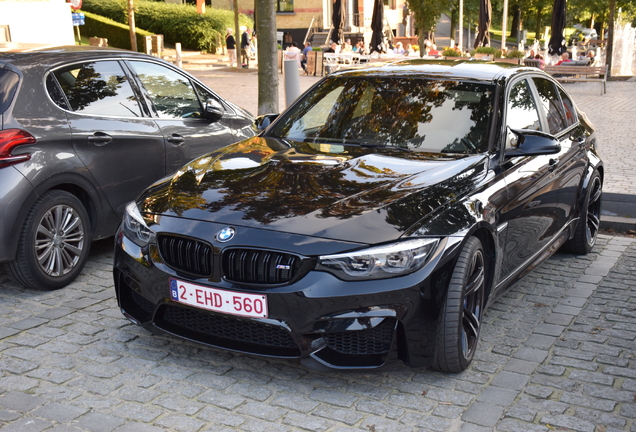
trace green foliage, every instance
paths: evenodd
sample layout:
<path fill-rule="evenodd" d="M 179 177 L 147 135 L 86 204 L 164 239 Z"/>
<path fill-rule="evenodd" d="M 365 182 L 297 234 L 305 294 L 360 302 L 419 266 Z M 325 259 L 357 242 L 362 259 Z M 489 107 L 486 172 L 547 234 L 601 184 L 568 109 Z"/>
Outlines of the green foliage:
<path fill-rule="evenodd" d="M 421 45 L 426 34 L 435 30 L 436 25 L 442 13 L 448 11 L 452 5 L 452 0 L 407 0 L 408 8 L 414 13 L 415 25 L 419 34 L 418 44 Z"/>
<path fill-rule="evenodd" d="M 234 27 L 234 15 L 232 11 L 207 7 L 205 14 L 197 14 L 195 6 L 178 4 L 171 4 L 146 0 L 135 0 L 135 24 L 155 34 L 162 34 L 166 43 L 172 44 L 180 42 L 184 49 L 204 50 L 210 52 L 216 52 L 224 40 L 226 29 Z M 84 0 L 82 10 L 104 16 L 121 23 L 127 25 L 128 21 L 128 9 L 126 0 Z M 253 28 L 253 21 L 244 15 L 240 15 L 238 24 Z M 240 36 L 240 31 L 235 31 L 235 35 Z"/>
<path fill-rule="evenodd" d="M 130 34 L 128 26 L 98 15 L 89 12 L 83 11 L 85 15 L 85 25 L 81 27 L 81 32 L 88 37 L 103 37 L 108 39 L 109 47 L 114 47 L 126 49 L 131 49 Z M 153 34 L 147 31 L 136 28 L 136 34 L 138 51 L 144 52 L 144 37 Z"/>
<path fill-rule="evenodd" d="M 446 57 L 462 57 L 463 55 L 460 51 L 450 48 L 445 48 L 442 53 L 443 56 Z"/>
<path fill-rule="evenodd" d="M 483 54 L 488 54 L 493 55 L 494 58 L 500 58 L 502 53 L 503 52 L 499 49 L 493 47 L 489 47 L 488 46 L 484 47 L 478 47 L 474 52 L 474 53 Z"/>
<path fill-rule="evenodd" d="M 507 58 L 513 58 L 511 59 L 517 58 L 517 59 L 526 57 L 525 56 L 525 52 L 521 51 L 515 49 L 506 53 L 505 56 Z"/>

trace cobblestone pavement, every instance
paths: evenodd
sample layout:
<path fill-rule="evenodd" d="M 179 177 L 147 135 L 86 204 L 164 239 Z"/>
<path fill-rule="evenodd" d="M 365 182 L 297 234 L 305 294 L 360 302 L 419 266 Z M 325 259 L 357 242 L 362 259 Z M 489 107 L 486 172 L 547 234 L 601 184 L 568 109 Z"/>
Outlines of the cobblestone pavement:
<path fill-rule="evenodd" d="M 96 242 L 86 269 L 73 284 L 56 292 L 38 292 L 20 288 L 10 280 L 4 267 L 0 267 L 0 428 L 3 432 L 74 431 L 116 432 L 185 431 L 460 431 L 464 432 L 564 430 L 590 432 L 636 431 L 636 350 L 636 239 L 601 236 L 591 255 L 556 254 L 513 287 L 487 311 L 475 361 L 467 371 L 453 376 L 422 369 L 411 369 L 398 362 L 382 372 L 312 372 L 294 362 L 231 353 L 164 336 L 154 336 L 127 321 L 117 309 L 111 275 L 112 240 Z"/>
<path fill-rule="evenodd" d="M 604 191 L 607 192 L 636 195 L 636 81 L 612 81 L 607 83 L 607 94 L 600 95 L 600 84 L 595 82 L 564 83 L 564 86 L 572 96 L 575 102 L 587 115 L 597 129 L 601 155 L 607 167 L 607 172 L 604 181 Z M 257 98 L 258 78 L 256 69 L 246 73 L 231 72 L 228 68 L 208 68 L 206 69 L 194 69 L 188 71 L 196 76 L 225 98 L 255 114 L 257 113 Z M 304 91 L 321 78 L 300 75 L 301 90 Z M 279 74 L 279 107 L 281 111 L 285 108 L 285 100 L 283 76 Z"/>

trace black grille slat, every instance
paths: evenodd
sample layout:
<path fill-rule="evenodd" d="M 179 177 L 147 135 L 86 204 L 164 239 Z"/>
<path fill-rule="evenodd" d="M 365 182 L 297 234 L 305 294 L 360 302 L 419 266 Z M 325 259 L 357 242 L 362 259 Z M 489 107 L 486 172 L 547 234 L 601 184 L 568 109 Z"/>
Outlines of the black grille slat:
<path fill-rule="evenodd" d="M 212 248 L 209 244 L 193 239 L 179 237 L 167 235 L 160 235 L 157 242 L 160 254 L 167 265 L 175 270 L 198 276 L 209 276 L 212 272 Z"/>
<path fill-rule="evenodd" d="M 227 280 L 242 283 L 267 284 L 282 284 L 291 281 L 294 277 L 298 275 L 302 264 L 302 259 L 296 255 L 279 252 L 263 250 L 243 249 L 230 249 L 223 252 L 222 263 L 224 276 Z M 280 266 L 289 266 L 289 269 L 284 268 Z"/>
<path fill-rule="evenodd" d="M 323 338 L 329 347 L 335 351 L 345 354 L 381 354 L 389 352 L 391 348 L 395 325 L 395 321 L 387 318 L 384 322 L 373 328 L 369 329 L 334 333 L 329 333 L 323 336 Z"/>
<path fill-rule="evenodd" d="M 163 319 L 168 322 L 188 330 L 194 331 L 215 337 L 245 343 L 284 348 L 298 348 L 292 337 L 290 332 L 280 327 L 265 324 L 250 320 L 241 319 L 230 316 L 174 306 L 168 306 L 165 311 Z"/>

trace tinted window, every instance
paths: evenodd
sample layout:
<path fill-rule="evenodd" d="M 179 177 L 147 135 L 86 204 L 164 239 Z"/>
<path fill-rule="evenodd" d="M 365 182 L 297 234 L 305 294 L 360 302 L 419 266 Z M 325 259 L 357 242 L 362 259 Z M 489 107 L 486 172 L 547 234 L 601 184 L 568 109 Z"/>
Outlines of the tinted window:
<path fill-rule="evenodd" d="M 511 88 L 508 99 L 506 121 L 508 126 L 512 129 L 521 129 L 540 130 L 540 123 L 537 109 L 531 92 L 526 81 L 522 80 L 517 83 Z"/>
<path fill-rule="evenodd" d="M 199 118 L 203 117 L 203 113 L 201 104 L 189 80 L 184 76 L 172 70 L 158 64 L 147 62 L 131 61 L 130 65 L 141 81 L 145 88 L 154 106 L 157 115 L 161 118 L 168 118 L 172 119 L 181 118 Z"/>
<path fill-rule="evenodd" d="M 563 104 L 565 113 L 565 120 L 568 126 L 574 124 L 577 120 L 577 116 L 576 111 L 573 104 L 571 100 L 565 93 L 562 89 L 558 89 Z"/>
<path fill-rule="evenodd" d="M 71 110 L 71 109 L 56 79 L 53 74 L 49 74 L 46 79 L 46 87 L 49 94 L 51 98 L 56 104 L 62 108 L 67 110 Z"/>
<path fill-rule="evenodd" d="M 302 99 L 293 111 L 289 112 L 272 131 L 271 135 L 298 141 L 336 143 L 345 143 L 389 147 L 398 147 L 427 152 L 456 153 L 474 153 L 488 149 L 487 134 L 492 115 L 493 87 L 485 84 L 398 77 L 332 77 Z"/>
<path fill-rule="evenodd" d="M 10 104 L 17 89 L 19 80 L 19 76 L 15 73 L 9 70 L 5 69 L 0 69 L 0 114 L 7 110 Z"/>
<path fill-rule="evenodd" d="M 127 77 L 118 62 L 113 61 L 103 61 L 99 62 L 92 62 L 64 67 L 53 72 L 69 102 L 73 111 L 88 114 L 92 114 L 127 117 L 139 117 L 141 113 L 138 101 L 132 89 Z"/>
<path fill-rule="evenodd" d="M 563 107 L 555 85 L 550 81 L 544 78 L 535 77 L 533 79 L 538 91 L 542 106 L 547 118 L 550 133 L 555 135 L 567 127 L 567 124 L 564 117 Z"/>

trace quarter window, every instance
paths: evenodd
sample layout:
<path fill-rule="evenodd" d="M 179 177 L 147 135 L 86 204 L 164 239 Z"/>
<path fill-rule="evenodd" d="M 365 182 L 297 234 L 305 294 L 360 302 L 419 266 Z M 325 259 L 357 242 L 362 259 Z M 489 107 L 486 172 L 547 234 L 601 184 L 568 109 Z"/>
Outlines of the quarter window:
<path fill-rule="evenodd" d="M 146 90 L 148 95 L 152 102 L 157 115 L 160 118 L 172 119 L 189 118 L 203 118 L 203 111 L 200 102 L 189 80 L 184 76 L 172 70 L 157 64 L 148 62 L 130 61 L 130 65 L 136 74 Z"/>
<path fill-rule="evenodd" d="M 98 61 L 64 67 L 53 72 L 59 83 L 73 111 L 80 113 L 124 117 L 140 117 L 141 113 L 139 103 L 125 74 L 118 62 L 114 61 Z M 53 100 L 57 103 L 61 103 L 60 95 L 52 95 Z M 49 91 L 53 88 L 48 82 Z M 63 103 L 61 108 L 68 109 Z"/>
<path fill-rule="evenodd" d="M 535 77 L 533 80 L 537 88 L 540 97 L 540 101 L 547 118 L 550 133 L 556 135 L 568 125 L 565 119 L 565 114 L 563 110 L 563 106 L 557 90 L 554 84 L 550 81 L 544 78 Z"/>

